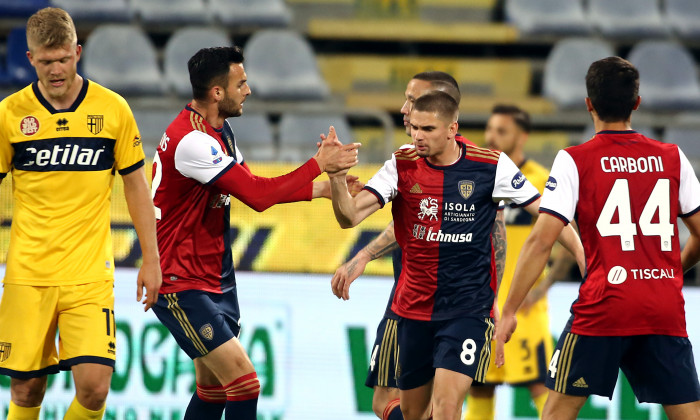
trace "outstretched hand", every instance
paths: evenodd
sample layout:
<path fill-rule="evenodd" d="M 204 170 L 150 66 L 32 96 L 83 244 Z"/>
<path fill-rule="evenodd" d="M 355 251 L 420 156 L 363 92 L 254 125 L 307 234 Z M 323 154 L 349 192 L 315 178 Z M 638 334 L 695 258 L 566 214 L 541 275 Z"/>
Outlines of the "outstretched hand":
<path fill-rule="evenodd" d="M 321 141 L 319 149 L 314 157 L 317 161 L 322 171 L 335 175 L 345 175 L 348 169 L 354 166 L 358 163 L 358 148 L 362 145 L 359 143 L 351 143 L 347 145 L 343 145 L 338 138 L 333 126 L 330 126 L 328 135 L 321 135 Z"/>

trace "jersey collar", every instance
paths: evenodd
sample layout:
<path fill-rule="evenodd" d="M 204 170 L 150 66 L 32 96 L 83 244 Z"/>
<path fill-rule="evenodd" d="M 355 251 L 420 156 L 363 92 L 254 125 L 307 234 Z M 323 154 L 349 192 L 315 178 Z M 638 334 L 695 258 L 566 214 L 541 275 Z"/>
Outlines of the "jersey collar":
<path fill-rule="evenodd" d="M 34 93 L 39 102 L 46 108 L 48 112 L 52 114 L 66 112 L 74 112 L 82 102 L 86 95 L 89 83 L 89 81 L 87 78 L 83 78 L 83 85 L 80 90 L 79 94 L 74 102 L 69 108 L 57 110 L 46 99 L 41 93 L 38 86 L 38 82 L 33 82 L 31 86 Z"/>

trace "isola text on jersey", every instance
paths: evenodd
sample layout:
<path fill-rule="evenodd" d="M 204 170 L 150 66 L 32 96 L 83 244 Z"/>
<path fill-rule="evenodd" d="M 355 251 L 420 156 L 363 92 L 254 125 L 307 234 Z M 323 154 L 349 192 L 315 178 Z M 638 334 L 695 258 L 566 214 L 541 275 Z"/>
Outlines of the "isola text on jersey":
<path fill-rule="evenodd" d="M 655 172 L 663 172 L 663 162 L 660 156 L 649 156 L 636 158 L 630 157 L 605 156 L 601 158 L 600 162 L 602 170 L 605 172 L 619 172 L 638 173 Z"/>

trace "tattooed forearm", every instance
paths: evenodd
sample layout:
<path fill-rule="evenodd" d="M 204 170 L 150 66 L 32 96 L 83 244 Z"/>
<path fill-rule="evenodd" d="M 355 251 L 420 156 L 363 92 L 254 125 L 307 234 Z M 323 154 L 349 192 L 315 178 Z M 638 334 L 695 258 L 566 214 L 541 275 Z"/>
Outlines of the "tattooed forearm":
<path fill-rule="evenodd" d="M 356 270 L 358 262 L 354 260 L 351 260 L 348 264 L 347 268 L 347 272 L 348 276 L 352 277 L 355 270 Z"/>
<path fill-rule="evenodd" d="M 506 255 L 506 236 L 504 215 L 504 211 L 498 211 L 492 231 L 492 239 L 495 252 L 497 283 L 497 290 L 499 290 L 504 271 Z"/>
<path fill-rule="evenodd" d="M 385 255 L 398 247 L 394 232 L 394 222 L 392 220 L 385 230 L 376 238 L 369 243 L 365 248 L 365 250 L 369 255 L 372 261 Z"/>

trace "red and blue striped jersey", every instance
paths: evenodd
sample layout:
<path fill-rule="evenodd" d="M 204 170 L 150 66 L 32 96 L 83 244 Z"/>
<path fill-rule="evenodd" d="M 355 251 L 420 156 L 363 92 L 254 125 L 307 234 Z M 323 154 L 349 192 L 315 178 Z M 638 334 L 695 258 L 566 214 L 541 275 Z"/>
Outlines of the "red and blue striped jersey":
<path fill-rule="evenodd" d="M 392 210 L 397 241 L 402 250 L 402 268 L 391 309 L 402 317 L 420 320 L 445 320 L 467 315 L 487 316 L 491 313 L 496 285 L 494 254 L 491 238 L 491 233 L 500 200 L 519 205 L 526 205 L 539 198 L 539 193 L 522 174 L 514 163 L 503 153 L 460 143 L 461 155 L 456 163 L 446 166 L 437 166 L 418 156 L 413 145 L 403 146 L 366 185 L 366 189 L 376 195 L 382 206 L 393 199 Z"/>

